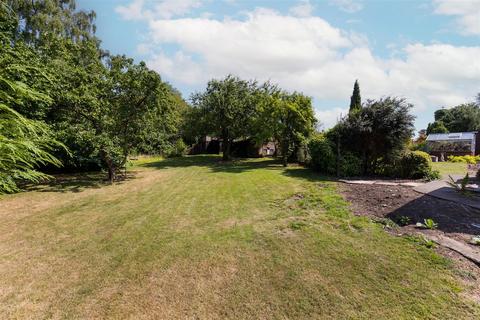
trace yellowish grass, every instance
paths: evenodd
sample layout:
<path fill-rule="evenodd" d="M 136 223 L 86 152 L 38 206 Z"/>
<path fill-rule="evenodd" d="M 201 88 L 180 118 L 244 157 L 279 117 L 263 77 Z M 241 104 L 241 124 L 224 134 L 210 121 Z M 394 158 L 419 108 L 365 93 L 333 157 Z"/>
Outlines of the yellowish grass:
<path fill-rule="evenodd" d="M 285 169 L 271 160 L 244 161 L 224 165 L 217 157 L 188 157 L 157 162 L 142 161 L 133 168 L 136 177 L 112 186 L 99 184 L 85 185 L 81 188 L 52 186 L 0 198 L 0 318 L 69 318 L 189 319 L 313 318 L 332 319 L 359 318 L 442 318 L 471 319 L 480 315 L 478 307 L 462 296 L 463 288 L 453 274 L 448 262 L 431 251 L 405 239 L 392 237 L 364 218 L 353 217 L 348 211 L 348 206 L 337 193 L 335 185 L 301 168 Z"/>

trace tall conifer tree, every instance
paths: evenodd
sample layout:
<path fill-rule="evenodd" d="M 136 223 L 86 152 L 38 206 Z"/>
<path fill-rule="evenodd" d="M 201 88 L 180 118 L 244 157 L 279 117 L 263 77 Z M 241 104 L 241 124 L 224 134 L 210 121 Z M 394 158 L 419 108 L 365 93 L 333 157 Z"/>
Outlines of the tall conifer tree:
<path fill-rule="evenodd" d="M 360 87 L 359 86 L 358 80 L 356 80 L 354 84 L 354 88 L 353 93 L 351 97 L 350 107 L 349 109 L 349 113 L 360 110 L 362 106 L 361 105 Z"/>

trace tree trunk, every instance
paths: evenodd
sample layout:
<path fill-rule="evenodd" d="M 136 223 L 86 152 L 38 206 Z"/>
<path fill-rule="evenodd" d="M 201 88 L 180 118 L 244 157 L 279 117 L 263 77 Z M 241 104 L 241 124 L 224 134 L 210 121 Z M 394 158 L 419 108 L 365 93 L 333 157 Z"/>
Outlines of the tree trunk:
<path fill-rule="evenodd" d="M 282 159 L 282 163 L 284 167 L 287 167 L 288 165 L 288 161 L 289 151 L 288 153 L 289 147 L 288 148 L 289 143 L 288 142 L 284 140 L 281 144 Z"/>
<path fill-rule="evenodd" d="M 114 184 L 112 183 L 114 182 L 116 177 L 115 176 L 115 170 L 114 166 L 110 163 L 109 165 L 108 163 L 108 177 L 110 184 Z"/>
<path fill-rule="evenodd" d="M 230 160 L 231 142 L 230 138 L 228 137 L 228 133 L 227 129 L 223 129 L 222 131 L 223 149 L 223 158 L 222 156 L 223 161 L 228 161 Z"/>
<path fill-rule="evenodd" d="M 108 169 L 108 179 L 111 184 L 115 181 L 116 175 L 115 165 L 114 164 L 112 160 L 104 150 L 101 150 L 100 153 L 101 157 L 106 164 Z"/>

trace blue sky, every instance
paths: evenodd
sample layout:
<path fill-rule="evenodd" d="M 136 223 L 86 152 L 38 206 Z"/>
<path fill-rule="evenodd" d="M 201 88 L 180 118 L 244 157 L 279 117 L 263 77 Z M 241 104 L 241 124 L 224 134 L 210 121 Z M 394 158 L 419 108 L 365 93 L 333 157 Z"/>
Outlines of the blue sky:
<path fill-rule="evenodd" d="M 413 104 L 417 129 L 424 128 L 433 117 L 433 111 L 441 107 L 449 107 L 472 100 L 480 90 L 480 0 L 384 1 L 328 0 L 323 1 L 183 0 L 78 0 L 78 8 L 97 11 L 97 32 L 104 48 L 115 54 L 125 54 L 139 61 L 143 60 L 182 92 L 187 99 L 192 91 L 204 89 L 208 79 L 232 73 L 244 78 L 254 78 L 261 81 L 270 80 L 289 90 L 301 91 L 313 97 L 317 118 L 328 127 L 334 124 L 339 115 L 346 112 L 355 78 L 359 80 L 363 99 L 375 99 L 388 95 L 403 97 Z"/>

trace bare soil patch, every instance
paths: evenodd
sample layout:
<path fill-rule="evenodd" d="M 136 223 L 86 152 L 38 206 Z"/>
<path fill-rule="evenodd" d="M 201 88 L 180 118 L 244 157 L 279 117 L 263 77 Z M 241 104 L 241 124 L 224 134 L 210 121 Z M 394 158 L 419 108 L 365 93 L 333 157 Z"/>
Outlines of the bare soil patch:
<path fill-rule="evenodd" d="M 388 218 L 398 223 L 407 216 L 409 220 L 408 225 L 400 226 L 394 230 L 389 230 L 395 235 L 444 235 L 466 243 L 475 235 L 480 235 L 480 229 L 474 225 L 480 226 L 480 211 L 470 207 L 415 192 L 412 188 L 403 186 L 364 185 L 340 184 L 339 188 L 344 196 L 349 202 L 355 215 L 367 216 L 375 218 Z M 480 267 L 458 253 L 443 247 L 437 246 L 435 250 L 442 255 L 452 260 L 457 274 L 469 288 L 468 295 L 480 303 Z M 414 226 L 418 222 L 422 222 L 429 217 L 438 223 L 438 229 L 434 230 L 419 229 Z"/>

